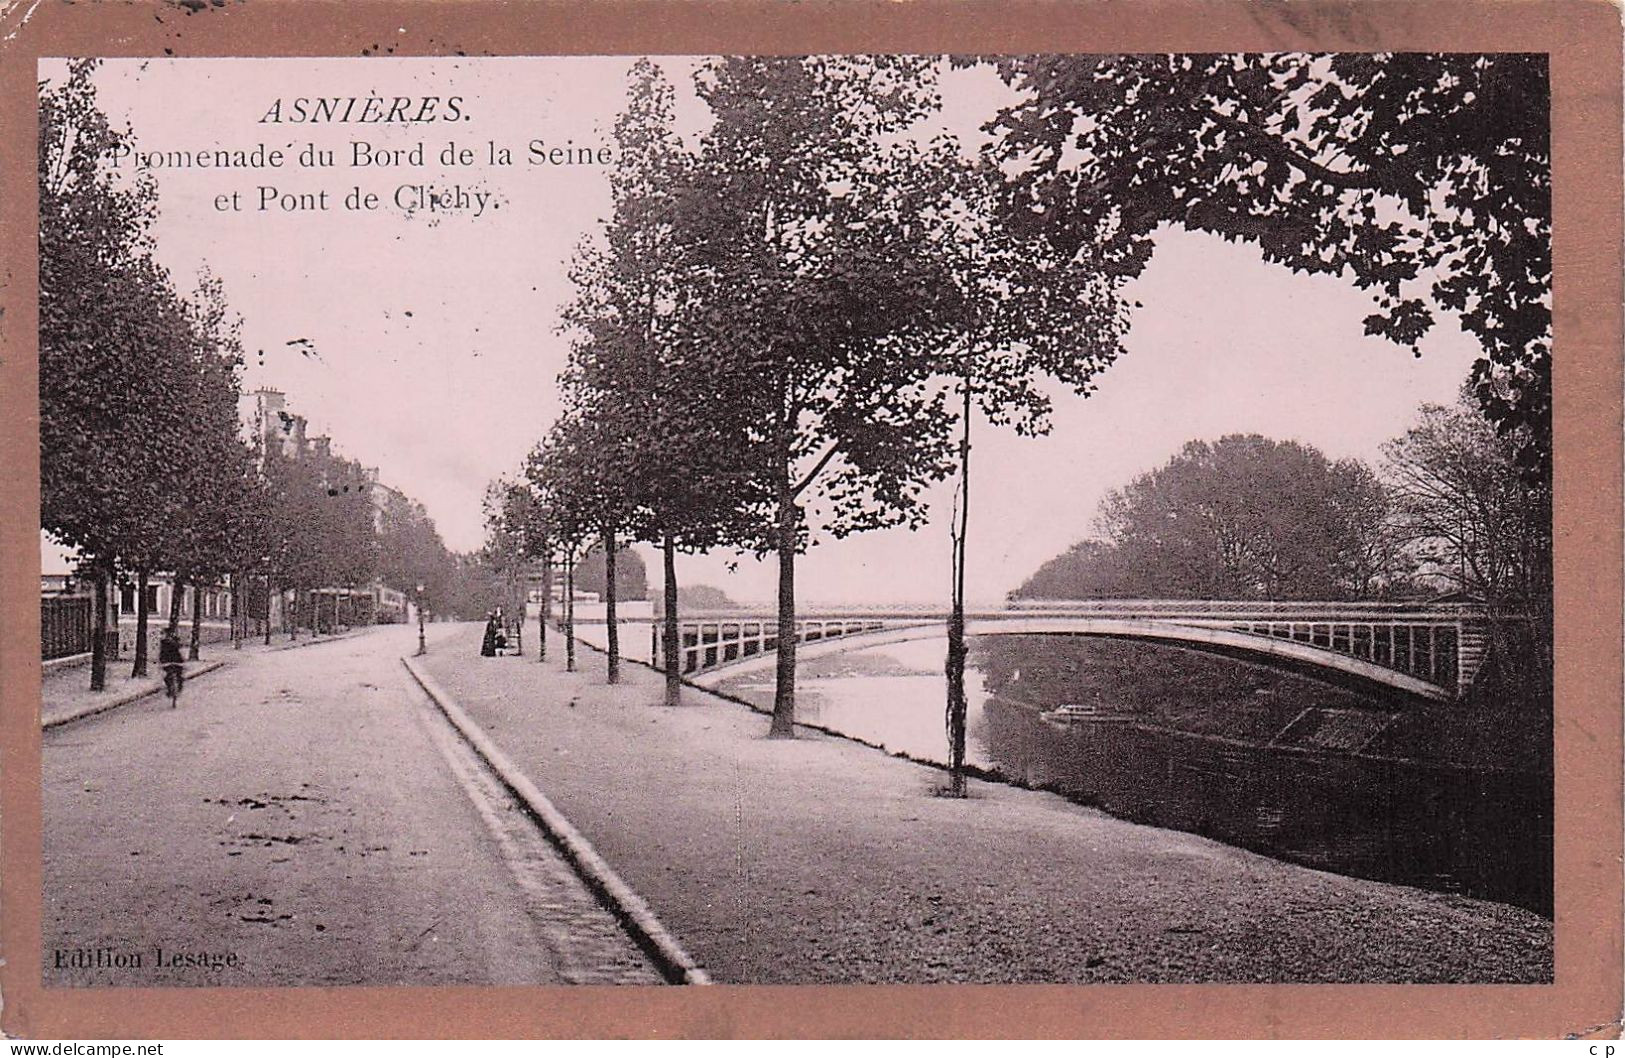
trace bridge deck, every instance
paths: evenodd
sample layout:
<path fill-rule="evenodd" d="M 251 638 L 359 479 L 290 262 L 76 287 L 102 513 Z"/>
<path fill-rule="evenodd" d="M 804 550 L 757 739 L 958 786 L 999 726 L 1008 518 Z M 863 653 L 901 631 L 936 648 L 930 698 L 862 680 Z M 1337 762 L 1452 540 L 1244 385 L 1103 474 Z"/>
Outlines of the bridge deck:
<path fill-rule="evenodd" d="M 1296 667 L 1321 668 L 1424 698 L 1449 699 L 1470 684 L 1483 658 L 1486 622 L 1482 607 L 1469 603 L 1158 600 L 1049 601 L 1001 609 L 979 608 L 966 613 L 968 635 L 1070 635 L 1144 639 L 1244 654 Z M 764 664 L 777 648 L 779 629 L 773 614 L 733 610 L 685 614 L 680 624 L 682 668 L 689 675 Z M 849 612 L 805 614 L 796 620 L 796 642 L 810 645 L 839 639 L 844 650 L 943 634 L 947 614 L 926 608 L 855 608 Z M 659 665 L 661 622 L 652 623 L 651 644 L 654 662 Z"/>

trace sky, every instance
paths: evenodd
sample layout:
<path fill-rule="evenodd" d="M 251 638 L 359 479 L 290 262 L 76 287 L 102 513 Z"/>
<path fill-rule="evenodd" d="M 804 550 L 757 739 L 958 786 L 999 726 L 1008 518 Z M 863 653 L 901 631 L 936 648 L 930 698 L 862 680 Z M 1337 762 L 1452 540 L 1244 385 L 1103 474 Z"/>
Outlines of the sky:
<path fill-rule="evenodd" d="M 344 455 L 380 469 L 381 478 L 424 504 L 451 549 L 474 550 L 484 539 L 480 500 L 491 479 L 514 474 L 560 410 L 555 381 L 569 354 L 556 320 L 571 292 L 566 272 L 572 251 L 609 210 L 606 165 L 532 163 L 529 149 L 606 147 L 625 92 L 628 57 L 109 60 L 96 75 L 100 105 L 117 124 L 129 124 L 141 152 L 282 149 L 282 169 L 147 168 L 158 189 L 157 252 L 183 291 L 193 288 L 200 266 L 220 277 L 245 326 L 245 391 L 272 386 Z M 1452 402 L 1477 350 L 1446 316 L 1423 343 L 1422 357 L 1362 332 L 1371 298 L 1337 277 L 1297 275 L 1262 261 L 1255 249 L 1169 228 L 1128 295 L 1138 302 L 1122 358 L 1103 373 L 1089 399 L 1058 389 L 1050 434 L 1024 438 L 975 424 L 967 590 L 972 601 L 995 602 L 1048 559 L 1092 533 L 1098 505 L 1107 492 L 1166 462 L 1188 441 L 1244 431 L 1310 443 L 1332 457 L 1378 460 L 1381 444 L 1408 427 L 1420 402 Z M 802 603 L 941 602 L 949 591 L 951 481 L 931 489 L 931 524 L 818 542 L 797 566 Z M 295 98 L 371 96 L 434 98 L 437 115 L 457 96 L 460 120 L 414 125 L 262 122 L 279 98 L 287 115 Z M 680 558 L 679 581 L 717 586 L 742 603 L 772 600 L 778 575 L 773 561 L 719 553 Z M 975 146 L 978 126 L 1010 95 L 989 73 L 953 72 L 944 80 L 945 126 Z M 691 137 L 704 125 L 706 111 L 686 87 L 696 60 L 659 59 L 678 88 L 678 126 Z M 355 165 L 359 141 L 364 159 L 422 144 L 423 164 Z M 425 189 L 470 203 L 458 210 L 424 209 Z M 297 164 L 306 148 L 332 151 L 332 167 Z M 376 209 L 345 209 L 351 191 L 378 196 Z M 472 165 L 441 165 L 447 147 L 472 152 Z M 510 150 L 514 165 L 489 165 L 491 142 Z M 653 550 L 642 546 L 653 587 L 659 565 Z M 61 77 L 61 65 L 42 61 L 42 78 Z"/>

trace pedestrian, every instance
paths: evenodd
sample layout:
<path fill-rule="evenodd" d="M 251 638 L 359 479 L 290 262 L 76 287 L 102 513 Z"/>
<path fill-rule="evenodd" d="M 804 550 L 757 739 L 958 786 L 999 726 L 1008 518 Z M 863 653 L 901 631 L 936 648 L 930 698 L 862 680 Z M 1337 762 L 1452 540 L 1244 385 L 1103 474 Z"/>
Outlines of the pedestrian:
<path fill-rule="evenodd" d="M 178 697 L 184 683 L 184 664 L 179 636 L 175 626 L 166 626 L 160 637 L 159 650 L 159 663 L 164 671 L 164 684 L 173 708 L 178 705 Z"/>
<path fill-rule="evenodd" d="M 481 648 L 481 657 L 492 657 L 496 655 L 497 628 L 496 616 L 494 612 L 488 612 Z"/>

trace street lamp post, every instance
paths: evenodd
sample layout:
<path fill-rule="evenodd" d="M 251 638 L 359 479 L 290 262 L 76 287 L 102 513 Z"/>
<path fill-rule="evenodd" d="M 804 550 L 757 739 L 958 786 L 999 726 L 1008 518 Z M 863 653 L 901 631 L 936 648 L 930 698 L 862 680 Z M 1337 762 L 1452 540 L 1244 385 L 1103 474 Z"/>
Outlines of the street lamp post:
<path fill-rule="evenodd" d="M 417 609 L 419 640 L 417 655 L 421 656 L 426 654 L 426 644 L 424 626 L 423 595 L 424 586 L 420 583 L 416 585 Z"/>
<path fill-rule="evenodd" d="M 271 554 L 261 555 L 261 563 L 264 574 L 265 592 L 265 607 L 266 611 L 263 625 L 264 645 L 268 647 L 271 643 Z"/>

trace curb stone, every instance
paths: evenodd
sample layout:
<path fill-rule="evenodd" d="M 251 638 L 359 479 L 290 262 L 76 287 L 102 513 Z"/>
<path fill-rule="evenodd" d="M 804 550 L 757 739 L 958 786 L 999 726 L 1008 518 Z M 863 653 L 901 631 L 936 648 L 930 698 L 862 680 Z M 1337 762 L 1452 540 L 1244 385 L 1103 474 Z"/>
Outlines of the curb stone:
<path fill-rule="evenodd" d="M 465 740 L 534 817 L 587 883 L 657 964 L 658 969 L 673 984 L 710 985 L 712 980 L 658 919 L 646 903 L 619 876 L 590 843 L 497 746 L 440 685 L 409 658 L 401 658 L 403 665 Z"/>

